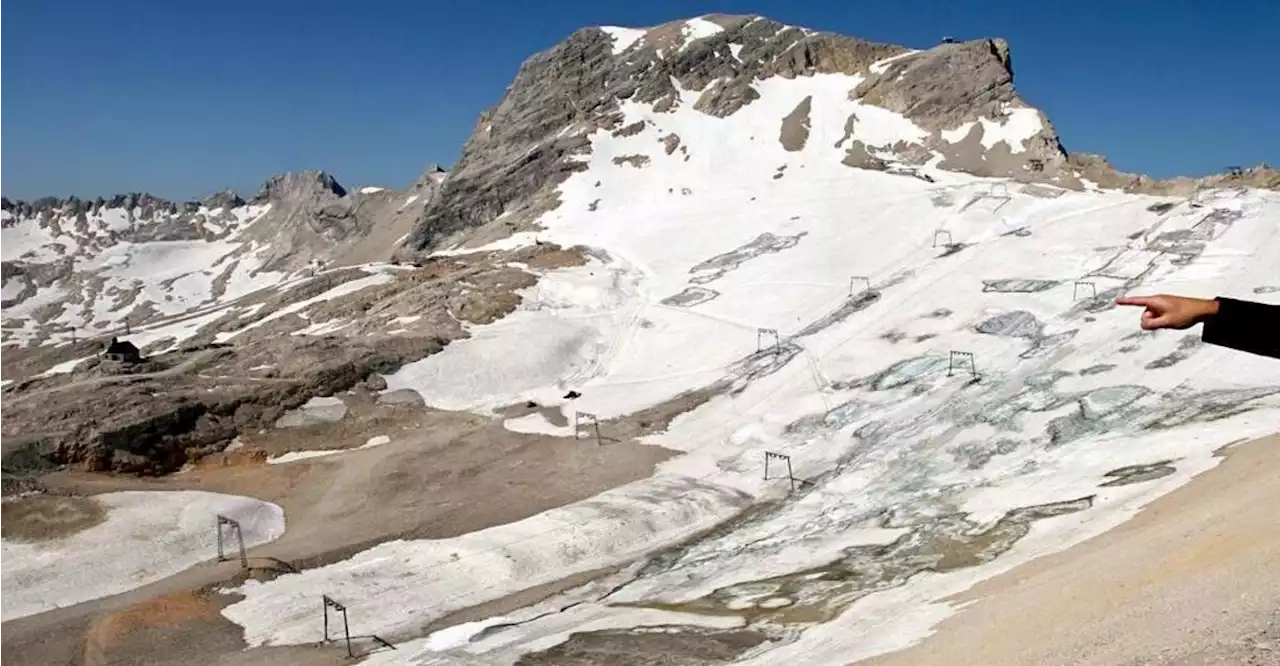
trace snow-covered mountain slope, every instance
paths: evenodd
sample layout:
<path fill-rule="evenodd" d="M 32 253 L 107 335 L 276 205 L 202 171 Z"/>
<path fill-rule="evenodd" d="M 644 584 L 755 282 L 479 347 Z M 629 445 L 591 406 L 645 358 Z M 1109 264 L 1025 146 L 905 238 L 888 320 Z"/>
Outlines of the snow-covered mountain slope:
<path fill-rule="evenodd" d="M 228 301 L 198 289 L 183 313 L 137 326 L 139 341 L 170 350 L 185 340 L 229 344 L 237 355 L 200 380 L 252 386 L 254 400 L 228 399 L 209 409 L 207 444 L 244 426 L 246 405 L 326 395 L 363 380 L 365 392 L 416 390 L 430 407 L 490 414 L 512 430 L 552 433 L 595 447 L 634 437 L 681 452 L 644 480 L 514 522 L 448 538 L 390 540 L 324 566 L 244 585 L 223 612 L 253 646 L 317 642 L 316 594 L 331 594 L 351 609 L 354 631 L 397 641 L 369 664 L 506 664 L 565 643 L 590 645 L 642 627 L 709 640 L 736 631 L 718 662 L 840 664 L 915 640 L 951 609 L 937 601 L 995 573 L 1105 530 L 1216 462 L 1213 452 L 1228 441 L 1273 431 L 1280 415 L 1280 366 L 1199 343 L 1195 333 L 1140 333 L 1135 312 L 1114 308 L 1115 295 L 1159 290 L 1265 298 L 1279 290 L 1280 195 L 1248 184 L 1269 184 L 1273 171 L 1160 184 L 1115 173 L 1094 159 L 1065 154 L 1045 116 L 1015 95 L 1007 46 L 989 39 L 916 50 L 811 31 L 754 17 L 709 16 L 645 29 L 587 28 L 525 63 L 500 105 L 483 116 L 457 165 L 432 198 L 401 194 L 378 207 L 421 206 L 371 230 L 346 212 L 379 192 L 308 191 L 302 206 L 241 221 L 232 236 L 248 282 L 278 271 L 276 287 Z M 350 262 L 370 261 L 400 235 L 423 266 L 372 263 L 289 276 L 332 242 Z M 287 393 L 264 389 L 261 352 L 280 365 L 304 353 L 334 362 Z M 375 356 L 415 327 L 448 343 Z M 137 464 L 131 455 L 101 448 L 83 456 L 109 470 Z M 439 629 L 500 600 L 505 616 Z M 27 396 L 30 421 L 52 432 L 46 407 Z M 538 602 L 520 609 L 511 595 L 542 585 Z M 154 405 L 160 392 L 127 394 L 128 405 Z M 78 386 L 95 388 L 117 378 L 77 377 Z M 518 418 L 500 408 L 535 403 Z M 79 304 L 71 290 L 54 301 Z M 63 448 L 89 437 L 62 437 Z"/>
<path fill-rule="evenodd" d="M 119 332 L 231 301 L 322 265 L 338 265 L 388 259 L 443 180 L 444 173 L 434 168 L 406 192 L 367 187 L 350 194 L 329 175 L 312 171 L 272 177 L 259 195 L 248 203 L 228 191 L 202 201 L 178 205 L 145 195 L 130 195 L 93 201 L 45 199 L 30 203 L 5 201 L 2 217 L 4 344 L 27 346 Z"/>
<path fill-rule="evenodd" d="M 1273 432 L 1280 417 L 1280 364 L 1199 343 L 1198 333 L 1142 333 L 1135 312 L 1114 307 L 1117 294 L 1160 292 L 1265 298 L 1280 290 L 1280 194 L 1249 188 L 1198 189 L 1191 197 L 1167 197 L 975 176 L 946 169 L 947 149 L 920 120 L 849 93 L 866 87 L 867 74 L 810 71 L 750 80 L 751 100 L 728 114 L 705 113 L 706 90 L 669 76 L 669 88 L 610 101 L 610 123 L 565 125 L 581 139 L 559 153 L 573 167 L 537 184 L 507 181 L 508 211 L 491 223 L 455 207 L 486 175 L 483 136 L 521 93 L 522 77 L 489 120 L 414 237 L 420 243 L 488 241 L 502 224 L 518 231 L 485 249 L 545 242 L 586 246 L 598 262 L 545 274 L 513 314 L 385 377 L 389 388 L 415 388 L 431 406 L 482 412 L 526 399 L 561 409 L 564 427 L 538 414 L 507 420 L 507 428 L 596 437 L 606 447 L 635 415 L 695 393 L 710 397 L 648 441 L 684 452 L 649 479 L 526 520 L 448 539 L 388 542 L 334 564 L 245 586 L 223 615 L 244 627 L 250 645 L 315 642 L 314 590 L 328 590 L 361 616 L 360 632 L 410 639 L 450 614 L 532 587 L 615 566 L 621 572 L 493 621 L 502 629 L 422 638 L 368 660 L 388 664 L 506 663 L 567 641 L 608 641 L 607 631 L 658 624 L 693 625 L 688 612 L 770 640 L 738 656 L 746 663 L 841 664 L 916 640 L 950 610 L 937 600 L 1014 565 L 1097 534 L 1217 462 L 1213 451 L 1233 440 Z M 568 41 L 670 73 L 685 50 L 722 46 L 737 59 L 751 44 L 712 42 L 732 30 L 709 18 L 675 31 L 583 31 Z M 966 137 L 1012 153 L 1047 136 L 1014 108 L 1005 123 L 969 117 Z M 859 142 L 892 169 L 850 168 L 850 145 Z M 920 54 L 873 51 L 872 77 Z M 645 44 L 663 53 L 657 61 L 640 56 Z M 536 79 L 537 57 L 521 70 Z"/>
<path fill-rule="evenodd" d="M 643 29 L 583 28 L 555 46 L 526 60 L 501 102 L 482 116 L 439 196 L 424 212 L 408 244 L 420 250 L 439 249 L 464 239 L 486 241 L 512 230 L 533 230 L 536 218 L 562 204 L 556 188 L 568 177 L 587 168 L 596 133 L 608 130 L 618 139 L 617 165 L 664 170 L 671 160 L 656 160 L 658 154 L 704 165 L 733 165 L 756 156 L 763 143 L 778 147 L 758 169 L 774 178 L 815 141 L 826 144 L 820 159 L 859 169 L 923 176 L 922 171 L 943 170 L 1053 184 L 1075 190 L 1103 187 L 1186 196 L 1203 187 L 1244 186 L 1280 188 L 1280 173 L 1265 166 L 1220 176 L 1162 181 L 1116 172 L 1097 155 L 1067 155 L 1047 117 L 1016 94 L 1009 46 L 999 38 L 940 44 L 921 51 L 787 25 L 756 16 L 712 15 Z M 676 191 L 696 185 L 673 180 L 666 185 Z M 636 105 L 649 109 L 651 118 L 635 114 Z M 694 135 L 692 121 L 711 135 Z"/>

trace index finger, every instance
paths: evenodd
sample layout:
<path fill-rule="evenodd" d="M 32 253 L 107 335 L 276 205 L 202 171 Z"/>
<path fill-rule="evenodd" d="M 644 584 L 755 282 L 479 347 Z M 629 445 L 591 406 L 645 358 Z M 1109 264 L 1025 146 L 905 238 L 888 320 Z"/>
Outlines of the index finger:
<path fill-rule="evenodd" d="M 1117 298 L 1115 302 L 1119 305 L 1144 306 L 1150 305 L 1153 301 L 1153 297 L 1136 297 L 1127 296 Z"/>

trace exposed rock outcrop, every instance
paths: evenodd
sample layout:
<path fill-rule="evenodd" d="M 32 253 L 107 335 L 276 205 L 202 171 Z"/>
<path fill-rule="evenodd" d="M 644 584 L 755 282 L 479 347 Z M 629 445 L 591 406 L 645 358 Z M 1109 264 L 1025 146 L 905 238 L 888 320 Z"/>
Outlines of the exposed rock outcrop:
<path fill-rule="evenodd" d="M 1190 196 L 1200 189 L 1246 187 L 1263 189 L 1280 190 L 1280 171 L 1265 163 L 1251 167 L 1197 178 L 1179 177 L 1168 179 L 1153 179 L 1145 175 L 1119 172 L 1103 156 L 1085 153 L 1077 153 L 1069 156 L 1068 165 L 1076 176 L 1103 188 L 1116 189 L 1139 193 L 1176 196 Z"/>
<path fill-rule="evenodd" d="M 222 448 L 240 431 L 270 427 L 280 416 L 315 396 L 328 396 L 360 385 L 371 391 L 387 388 L 378 374 L 438 352 L 451 341 L 471 335 L 463 324 L 489 324 L 514 310 L 522 300 L 517 291 L 535 284 L 535 276 L 510 264 L 514 262 L 534 267 L 580 265 L 586 261 L 581 252 L 548 244 L 498 253 L 480 253 L 463 260 L 436 257 L 417 268 L 396 268 L 391 280 L 296 308 L 291 306 L 368 275 L 357 267 L 326 272 L 283 290 L 266 292 L 202 326 L 177 350 L 159 354 L 126 373 L 95 358 L 102 341 L 79 340 L 66 349 L 44 346 L 28 350 L 5 350 L 5 376 L 19 381 L 4 389 L 4 465 L 8 476 L 54 464 L 74 464 L 90 470 L 156 474 L 173 472 L 186 462 Z M 71 373 L 49 376 L 37 374 L 55 364 L 89 355 Z M 330 325 L 334 334 L 298 334 L 318 323 Z M 229 343 L 218 343 L 219 333 L 236 333 Z M 162 339 L 151 346 L 169 347 Z"/>

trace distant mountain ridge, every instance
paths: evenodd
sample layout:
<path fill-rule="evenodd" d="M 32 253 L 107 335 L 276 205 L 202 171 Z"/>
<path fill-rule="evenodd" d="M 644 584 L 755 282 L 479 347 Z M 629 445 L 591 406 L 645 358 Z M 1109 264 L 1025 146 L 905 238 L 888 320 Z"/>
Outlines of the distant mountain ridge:
<path fill-rule="evenodd" d="M 325 264 L 352 264 L 389 260 L 398 240 L 407 234 L 421 209 L 431 201 L 447 174 L 433 164 L 414 185 L 404 190 L 365 188 L 348 192 L 334 177 L 323 171 L 294 172 L 271 177 L 251 200 L 227 190 L 198 201 L 178 203 L 140 192 L 90 200 L 48 197 L 29 202 L 4 199 L 0 219 L 3 230 L 3 305 L 5 309 L 4 343 L 35 344 L 75 336 L 142 325 L 162 317 L 179 314 L 285 280 L 295 272 Z"/>
<path fill-rule="evenodd" d="M 474 246 L 539 227 L 536 220 L 561 206 L 560 185 L 583 171 L 601 138 L 637 138 L 648 145 L 612 158 L 615 168 L 600 171 L 600 179 L 629 179 L 629 169 L 662 169 L 671 159 L 707 163 L 758 162 L 754 146 L 767 141 L 783 148 L 776 163 L 757 163 L 762 179 L 781 179 L 788 159 L 811 153 L 822 122 L 838 130 L 834 153 L 811 159 L 835 159 L 845 167 L 926 179 L 943 170 L 1075 189 L 1112 188 L 1186 197 L 1199 188 L 1245 186 L 1280 189 L 1280 173 L 1265 165 L 1209 178 L 1159 180 L 1115 171 L 1102 157 L 1067 153 L 1048 118 L 1016 94 L 1010 46 L 1001 39 L 978 39 L 917 50 L 788 25 L 763 17 L 716 14 L 644 28 L 586 27 L 525 61 L 500 102 L 482 115 L 448 176 L 434 164 L 409 189 L 347 188 L 325 171 L 292 172 L 271 177 L 251 199 L 226 190 L 197 201 L 175 202 L 141 192 L 91 199 L 46 197 L 30 201 L 3 199 L 0 221 L 6 231 L 3 264 L 5 316 L 46 332 L 29 340 L 42 340 L 50 327 L 98 327 L 141 323 L 226 296 L 226 285 L 261 283 L 267 273 L 280 277 L 323 263 L 342 264 L 416 258 L 458 244 Z M 182 270 L 160 280 L 210 280 L 183 300 L 162 284 L 147 298 L 137 276 L 116 269 L 146 243 L 208 243 L 187 248 Z M 678 127 L 717 126 L 768 107 L 773 118 L 743 135 L 719 137 L 714 144 Z M 628 109 L 654 113 L 652 120 L 629 120 Z"/>

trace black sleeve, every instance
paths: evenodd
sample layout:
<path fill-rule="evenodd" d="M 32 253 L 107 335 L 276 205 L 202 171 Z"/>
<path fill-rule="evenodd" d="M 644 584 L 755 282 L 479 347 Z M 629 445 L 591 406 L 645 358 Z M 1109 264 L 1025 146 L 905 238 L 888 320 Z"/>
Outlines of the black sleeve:
<path fill-rule="evenodd" d="M 1218 297 L 1219 312 L 1205 321 L 1202 336 L 1203 342 L 1280 359 L 1280 306 Z"/>

